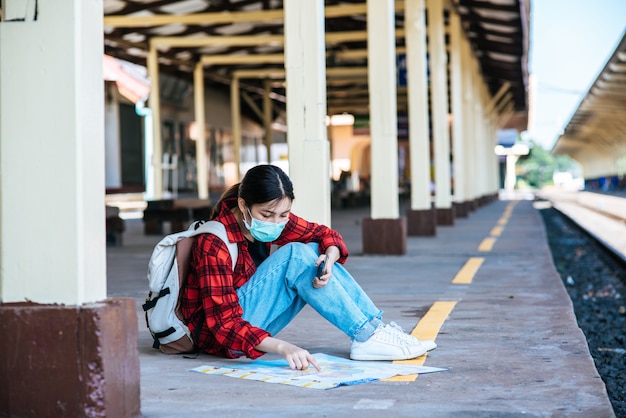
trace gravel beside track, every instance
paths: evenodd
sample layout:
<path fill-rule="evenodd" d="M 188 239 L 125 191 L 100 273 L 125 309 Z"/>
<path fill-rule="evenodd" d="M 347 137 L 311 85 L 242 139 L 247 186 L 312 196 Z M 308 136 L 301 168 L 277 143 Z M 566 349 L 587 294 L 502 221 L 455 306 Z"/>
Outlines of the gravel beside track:
<path fill-rule="evenodd" d="M 598 372 L 605 383 L 607 391 L 617 417 L 626 417 L 626 299 L 626 266 L 620 263 L 592 238 L 559 212 L 552 208 L 539 210 L 545 223 L 549 243 L 556 268 L 562 279 L 573 304 L 578 323 L 584 333 Z"/>

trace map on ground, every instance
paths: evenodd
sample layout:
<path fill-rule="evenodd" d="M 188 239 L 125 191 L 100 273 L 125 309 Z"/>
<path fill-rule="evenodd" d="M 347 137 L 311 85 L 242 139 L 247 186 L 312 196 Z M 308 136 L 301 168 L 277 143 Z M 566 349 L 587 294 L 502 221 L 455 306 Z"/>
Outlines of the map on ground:
<path fill-rule="evenodd" d="M 329 355 L 318 353 L 313 355 L 322 371 L 317 371 L 314 367 L 310 367 L 306 370 L 291 370 L 284 359 L 268 361 L 258 360 L 235 365 L 215 364 L 204 365 L 190 370 L 195 372 L 233 377 L 270 383 L 275 383 L 315 389 L 330 389 L 338 387 L 373 382 L 399 375 L 422 374 L 443 371 L 448 369 L 415 365 L 397 364 L 390 362 L 368 361 L 355 361 Z"/>

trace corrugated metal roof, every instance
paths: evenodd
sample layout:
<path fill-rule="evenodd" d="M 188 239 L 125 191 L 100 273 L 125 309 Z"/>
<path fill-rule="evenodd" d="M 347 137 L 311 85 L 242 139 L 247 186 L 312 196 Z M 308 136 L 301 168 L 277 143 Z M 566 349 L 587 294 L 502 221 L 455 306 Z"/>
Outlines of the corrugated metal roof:
<path fill-rule="evenodd" d="M 610 159 L 626 155 L 626 31 L 621 40 L 573 114 L 563 133 L 557 140 L 552 150 L 553 154 L 568 155 L 584 164 L 591 161 L 599 155 L 608 155 Z"/>

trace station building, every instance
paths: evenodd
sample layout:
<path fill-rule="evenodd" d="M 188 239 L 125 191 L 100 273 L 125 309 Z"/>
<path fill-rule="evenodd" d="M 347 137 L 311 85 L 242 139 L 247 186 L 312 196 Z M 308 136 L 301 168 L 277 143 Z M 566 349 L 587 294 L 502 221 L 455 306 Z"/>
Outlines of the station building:
<path fill-rule="evenodd" d="M 62 403 L 70 415 L 88 410 L 108 416 L 133 416 L 139 412 L 139 365 L 134 353 L 137 333 L 134 299 L 106 299 L 105 193 L 141 192 L 150 203 L 175 200 L 180 192 L 210 205 L 211 195 L 238 181 L 250 165 L 267 162 L 284 165 L 293 181 L 297 196 L 293 211 L 312 221 L 329 224 L 332 199 L 364 195 L 371 214 L 362 220 L 364 253 L 404 255 L 408 236 L 435 235 L 438 225 L 454 225 L 454 220 L 497 198 L 500 187 L 500 159 L 494 152 L 500 129 L 526 130 L 528 115 L 528 63 L 530 0 L 406 0 L 328 1 L 270 0 L 211 1 L 61 0 L 54 2 L 14 0 L 3 2 L 0 11 L 0 301 L 0 322 L 8 338 L 1 346 L 0 357 L 19 359 L 14 363 L 2 362 L 0 380 L 11 383 L 0 390 L 0 407 L 10 405 L 15 414 L 47 415 Z M 406 213 L 400 213 L 399 200 L 404 197 L 411 203 Z"/>

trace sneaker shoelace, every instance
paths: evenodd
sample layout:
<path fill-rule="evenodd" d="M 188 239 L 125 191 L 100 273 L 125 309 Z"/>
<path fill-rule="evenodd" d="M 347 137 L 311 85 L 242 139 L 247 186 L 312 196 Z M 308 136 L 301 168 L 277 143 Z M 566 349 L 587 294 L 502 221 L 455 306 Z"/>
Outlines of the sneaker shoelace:
<path fill-rule="evenodd" d="M 398 347 L 402 347 L 405 349 L 409 349 L 411 345 L 408 341 L 395 331 L 389 327 L 381 325 L 372 337 L 381 342 L 387 343 Z"/>
<path fill-rule="evenodd" d="M 401 326 L 396 323 L 393 321 L 386 325 L 403 341 L 410 344 L 420 344 L 420 340 L 406 333 Z"/>

